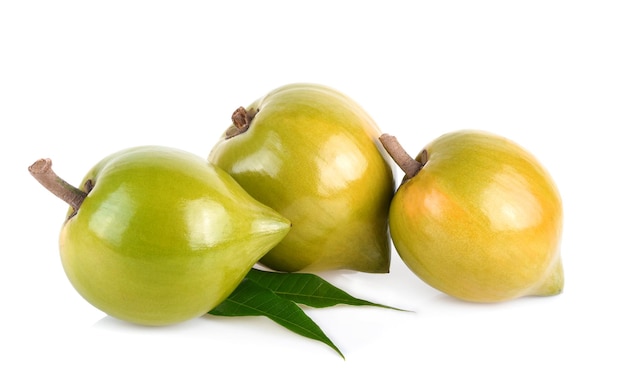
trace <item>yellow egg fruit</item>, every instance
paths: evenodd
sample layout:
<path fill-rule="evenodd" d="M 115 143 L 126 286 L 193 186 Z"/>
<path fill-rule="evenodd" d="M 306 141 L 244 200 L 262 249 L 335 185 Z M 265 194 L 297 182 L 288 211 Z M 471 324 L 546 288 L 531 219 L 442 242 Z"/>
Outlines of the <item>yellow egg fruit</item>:
<path fill-rule="evenodd" d="M 390 207 L 390 233 L 398 254 L 410 269 L 427 284 L 451 296 L 473 302 L 500 302 L 531 295 L 544 296 L 556 295 L 562 291 L 564 280 L 560 249 L 563 225 L 562 201 L 557 187 L 548 172 L 533 155 L 517 144 L 499 135 L 475 130 L 461 130 L 442 135 L 427 145 L 415 160 L 406 153 L 395 137 L 385 134 L 381 138 L 389 152 L 407 174 L 395 194 Z"/>

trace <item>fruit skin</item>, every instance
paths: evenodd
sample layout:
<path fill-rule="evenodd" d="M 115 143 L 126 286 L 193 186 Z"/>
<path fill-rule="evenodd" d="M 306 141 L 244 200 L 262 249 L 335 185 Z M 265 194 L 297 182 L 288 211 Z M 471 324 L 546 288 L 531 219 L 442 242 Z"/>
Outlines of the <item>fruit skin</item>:
<path fill-rule="evenodd" d="M 278 271 L 317 271 L 345 269 L 374 273 L 385 273 L 389 271 L 391 243 L 388 232 L 388 209 L 395 187 L 391 161 L 377 141 L 380 131 L 369 115 L 354 101 L 337 91 L 322 85 L 304 83 L 286 85 L 272 91 L 264 97 L 252 103 L 246 111 L 256 113 L 246 132 L 229 138 L 227 130 L 210 152 L 209 160 L 228 172 L 254 197 L 291 220 L 292 228 L 288 235 L 260 261 L 267 266 Z"/>
<path fill-rule="evenodd" d="M 493 302 L 504 301 L 527 295 L 552 295 L 560 293 L 563 287 L 563 271 L 560 253 L 563 213 L 561 199 L 556 186 L 548 173 L 530 153 L 503 137 L 481 131 L 464 130 L 446 134 L 436 139 L 426 147 L 428 159 L 423 168 L 412 178 L 407 179 L 399 188 L 392 202 L 390 212 L 390 230 L 393 242 L 400 256 L 410 269 L 429 285 L 459 299 L 477 302 Z"/>
<path fill-rule="evenodd" d="M 180 150 L 156 146 L 142 146 L 121 151 L 101 160 L 84 178 L 82 188 L 91 179 L 93 187 L 74 216 L 72 207 L 60 233 L 60 253 L 65 272 L 76 290 L 90 303 L 111 316 L 130 322 L 146 325 L 168 325 L 204 315 L 228 296 L 258 259 L 288 232 L 290 223 L 280 215 L 250 197 L 231 177 L 202 158 Z"/>

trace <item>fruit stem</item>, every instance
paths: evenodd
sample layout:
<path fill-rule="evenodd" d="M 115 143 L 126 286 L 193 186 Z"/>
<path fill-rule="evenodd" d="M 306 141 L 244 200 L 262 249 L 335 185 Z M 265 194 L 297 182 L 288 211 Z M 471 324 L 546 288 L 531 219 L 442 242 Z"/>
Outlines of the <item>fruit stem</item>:
<path fill-rule="evenodd" d="M 404 149 L 399 142 L 396 137 L 388 134 L 382 134 L 379 139 L 385 149 L 396 163 L 406 175 L 405 179 L 409 179 L 415 176 L 423 167 L 427 159 L 426 150 L 423 150 L 420 154 L 417 159 L 412 158 Z"/>
<path fill-rule="evenodd" d="M 238 107 L 234 112 L 231 117 L 233 123 L 226 132 L 226 139 L 228 139 L 241 134 L 247 131 L 250 125 L 253 118 L 258 112 L 258 110 L 252 111 L 253 112 L 248 111 L 243 107 Z"/>
<path fill-rule="evenodd" d="M 79 189 L 71 185 L 59 177 L 52 169 L 52 160 L 45 158 L 47 159 L 40 159 L 27 168 L 31 174 L 38 182 L 55 195 L 71 206 L 75 212 L 79 209 L 87 194 Z"/>

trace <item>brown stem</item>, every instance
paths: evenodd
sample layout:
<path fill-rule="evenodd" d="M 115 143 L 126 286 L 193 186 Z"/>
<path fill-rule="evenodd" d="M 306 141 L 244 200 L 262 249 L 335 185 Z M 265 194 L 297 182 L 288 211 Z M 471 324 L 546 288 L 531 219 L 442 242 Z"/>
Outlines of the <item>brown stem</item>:
<path fill-rule="evenodd" d="M 49 159 L 39 159 L 28 168 L 29 171 L 34 178 L 48 190 L 71 206 L 77 212 L 83 201 L 87 195 L 86 193 L 71 185 L 59 177 L 52 169 L 52 161 Z"/>
<path fill-rule="evenodd" d="M 414 177 L 423 167 L 427 158 L 425 149 L 422 151 L 417 159 L 412 158 L 404 149 L 399 142 L 396 137 L 388 134 L 382 134 L 379 139 L 385 149 L 406 175 L 406 179 Z"/>
<path fill-rule="evenodd" d="M 233 123 L 226 132 L 226 139 L 234 137 L 247 131 L 254 117 L 258 112 L 258 110 L 248 111 L 244 107 L 239 107 L 234 112 L 231 117 Z"/>

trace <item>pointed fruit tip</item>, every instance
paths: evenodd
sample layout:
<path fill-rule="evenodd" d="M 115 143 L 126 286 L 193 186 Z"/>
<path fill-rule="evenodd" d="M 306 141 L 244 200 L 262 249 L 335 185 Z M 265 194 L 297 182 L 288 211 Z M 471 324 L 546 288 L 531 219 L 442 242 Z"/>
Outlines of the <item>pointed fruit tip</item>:
<path fill-rule="evenodd" d="M 538 296 L 551 296 L 560 294 L 563 290 L 564 286 L 564 275 L 562 261 L 560 257 L 557 262 L 547 277 L 532 294 Z"/>

